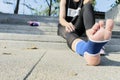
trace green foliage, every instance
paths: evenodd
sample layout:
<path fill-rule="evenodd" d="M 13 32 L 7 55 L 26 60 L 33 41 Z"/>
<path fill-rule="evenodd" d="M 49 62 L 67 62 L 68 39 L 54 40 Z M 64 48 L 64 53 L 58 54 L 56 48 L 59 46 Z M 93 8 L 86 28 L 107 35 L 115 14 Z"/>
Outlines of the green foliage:
<path fill-rule="evenodd" d="M 120 0 L 116 0 L 116 4 L 120 4 Z"/>
<path fill-rule="evenodd" d="M 92 3 L 95 7 L 96 1 L 96 0 L 92 0 Z"/>
<path fill-rule="evenodd" d="M 47 6 L 42 6 L 41 9 L 44 8 L 44 10 L 38 10 L 40 11 L 35 10 L 35 15 L 38 14 L 36 15 L 49 16 L 58 16 L 59 12 L 59 4 L 60 0 L 44 0 L 47 4 Z"/>

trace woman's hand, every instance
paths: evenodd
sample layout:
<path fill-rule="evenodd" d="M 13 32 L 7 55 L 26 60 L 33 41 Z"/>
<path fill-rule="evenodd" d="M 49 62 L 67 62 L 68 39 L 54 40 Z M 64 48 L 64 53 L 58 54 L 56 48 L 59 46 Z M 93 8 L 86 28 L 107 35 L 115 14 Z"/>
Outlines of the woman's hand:
<path fill-rule="evenodd" d="M 70 22 L 71 23 L 67 23 L 65 27 L 65 28 L 67 32 L 71 32 L 75 30 L 75 26 Z"/>

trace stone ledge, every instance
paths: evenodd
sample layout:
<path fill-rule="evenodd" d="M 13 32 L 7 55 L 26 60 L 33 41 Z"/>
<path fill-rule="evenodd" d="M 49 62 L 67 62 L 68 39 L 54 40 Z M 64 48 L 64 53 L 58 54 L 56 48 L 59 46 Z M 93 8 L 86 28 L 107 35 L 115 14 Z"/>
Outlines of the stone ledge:
<path fill-rule="evenodd" d="M 27 25 L 27 22 L 30 21 L 38 21 L 45 25 L 46 24 L 49 24 L 55 26 L 56 26 L 56 23 L 58 23 L 58 17 L 55 17 L 43 16 L 29 15 L 22 15 L 10 14 L 4 13 L 0 13 L 0 23 L 5 24 L 20 24 Z M 51 24 L 49 23 L 53 23 Z M 46 23 L 46 22 L 47 22 L 48 23 Z"/>

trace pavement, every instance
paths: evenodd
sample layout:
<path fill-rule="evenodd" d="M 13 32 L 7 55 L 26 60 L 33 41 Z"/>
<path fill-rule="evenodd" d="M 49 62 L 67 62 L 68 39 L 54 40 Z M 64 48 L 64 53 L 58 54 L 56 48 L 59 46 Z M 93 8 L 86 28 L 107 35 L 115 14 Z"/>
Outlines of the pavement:
<path fill-rule="evenodd" d="M 37 17 L 37 20 L 40 21 L 40 26 L 35 27 L 31 26 L 24 22 L 26 22 L 29 20 L 36 19 L 36 17 L 34 18 L 30 16 L 20 16 L 16 15 L 14 16 L 8 15 L 6 14 L 5 18 L 1 16 L 0 23 L 1 21 L 0 28 L 0 80 L 119 80 L 120 78 L 119 73 L 120 75 L 120 45 L 119 40 L 120 42 L 120 35 L 119 37 L 120 31 L 118 30 L 120 30 L 119 26 L 115 26 L 113 30 L 113 35 L 109 43 L 105 46 L 107 54 L 107 55 L 101 57 L 101 64 L 98 66 L 90 66 L 86 65 L 85 59 L 72 51 L 67 47 L 66 42 L 62 37 L 58 36 L 57 35 L 57 23 L 58 21 L 56 17 Z M 9 20 L 10 18 L 11 16 L 11 20 Z M 2 16 L 4 15 L 3 13 Z"/>

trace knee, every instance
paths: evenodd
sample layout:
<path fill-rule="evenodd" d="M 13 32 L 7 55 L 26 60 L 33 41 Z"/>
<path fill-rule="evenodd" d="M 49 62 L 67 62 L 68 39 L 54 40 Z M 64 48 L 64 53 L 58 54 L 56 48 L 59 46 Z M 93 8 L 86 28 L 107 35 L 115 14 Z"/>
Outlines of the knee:
<path fill-rule="evenodd" d="M 101 58 L 100 60 L 100 55 L 93 56 L 86 54 L 85 53 L 84 57 L 87 63 L 87 65 L 94 66 L 96 66 L 100 64 Z"/>
<path fill-rule="evenodd" d="M 83 12 L 89 12 L 90 11 L 91 12 L 92 11 L 93 13 L 94 9 L 91 3 L 87 3 L 85 4 L 84 4 L 82 8 L 83 10 Z"/>
<path fill-rule="evenodd" d="M 83 6 L 84 11 L 85 10 L 89 10 L 93 9 L 92 3 L 91 2 L 87 2 L 89 3 L 85 3 Z"/>
<path fill-rule="evenodd" d="M 84 0 L 83 4 L 90 3 L 92 3 L 92 0 Z"/>

